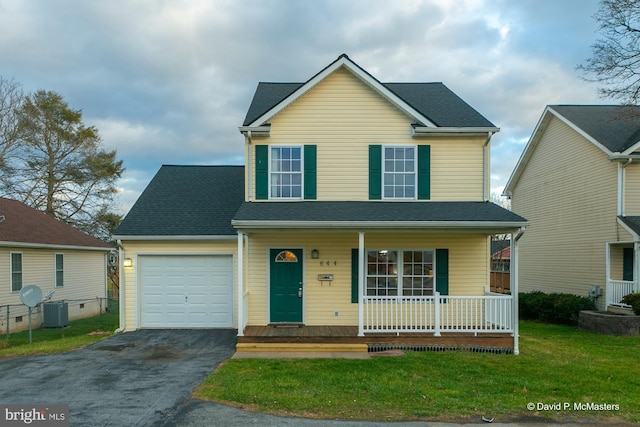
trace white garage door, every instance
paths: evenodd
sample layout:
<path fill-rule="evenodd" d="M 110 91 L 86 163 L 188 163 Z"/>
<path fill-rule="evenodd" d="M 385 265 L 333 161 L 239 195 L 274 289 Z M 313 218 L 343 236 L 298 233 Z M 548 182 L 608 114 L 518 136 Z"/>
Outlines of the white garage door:
<path fill-rule="evenodd" d="M 216 256 L 181 255 L 153 256 L 139 256 L 139 268 L 141 292 L 141 327 L 158 328 L 182 328 L 233 327 L 233 266 L 232 257 L 224 255 Z"/>

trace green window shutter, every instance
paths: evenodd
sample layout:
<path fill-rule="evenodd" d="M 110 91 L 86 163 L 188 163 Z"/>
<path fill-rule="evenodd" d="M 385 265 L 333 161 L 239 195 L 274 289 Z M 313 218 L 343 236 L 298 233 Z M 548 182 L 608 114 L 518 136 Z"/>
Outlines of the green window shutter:
<path fill-rule="evenodd" d="M 449 287 L 449 249 L 436 249 L 436 290 L 442 295 L 448 295 Z"/>
<path fill-rule="evenodd" d="M 358 296 L 359 284 L 358 276 L 359 270 L 358 249 L 352 249 L 352 254 L 351 259 L 352 263 L 351 268 L 352 272 L 351 291 L 351 303 L 359 303 L 359 294 Z"/>
<path fill-rule="evenodd" d="M 316 165 L 317 159 L 317 149 L 316 145 L 304 145 L 304 199 L 316 200 L 317 167 Z"/>
<path fill-rule="evenodd" d="M 418 199 L 422 200 L 426 200 L 430 199 L 430 145 L 418 145 Z"/>
<path fill-rule="evenodd" d="M 380 200 L 382 197 L 382 145 L 369 145 L 369 200 Z"/>
<path fill-rule="evenodd" d="M 255 145 L 255 198 L 259 200 L 265 200 L 269 198 L 268 179 L 268 151 L 269 147 L 266 145 Z"/>

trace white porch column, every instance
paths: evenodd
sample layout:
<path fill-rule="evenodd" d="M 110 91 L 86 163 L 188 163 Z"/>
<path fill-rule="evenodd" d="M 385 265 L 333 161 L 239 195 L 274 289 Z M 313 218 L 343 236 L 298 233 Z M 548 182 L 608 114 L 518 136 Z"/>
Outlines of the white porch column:
<path fill-rule="evenodd" d="M 640 292 L 640 283 L 639 285 L 640 277 L 640 242 L 636 241 L 634 244 L 634 274 L 633 279 L 634 281 L 633 290 L 635 293 Z"/>
<path fill-rule="evenodd" d="M 244 233 L 239 231 L 238 234 L 237 276 L 237 291 L 237 318 L 238 336 L 244 336 L 243 329 L 244 329 L 243 318 L 244 320 L 243 282 L 243 273 L 244 269 L 243 250 Z"/>
<path fill-rule="evenodd" d="M 364 306 L 363 308 L 364 301 L 365 277 L 365 249 L 364 232 L 360 231 L 359 233 L 358 256 L 358 336 L 364 336 Z"/>
<path fill-rule="evenodd" d="M 611 299 L 610 270 L 611 244 L 607 242 L 605 250 L 605 306 L 604 308 L 606 311 L 611 302 Z"/>
<path fill-rule="evenodd" d="M 519 328 L 518 291 L 519 293 L 518 284 L 518 259 L 519 253 L 518 242 L 524 233 L 524 229 L 520 229 L 517 233 L 511 233 L 511 250 L 510 273 L 510 286 L 511 290 L 513 307 L 512 308 L 513 334 L 514 355 L 519 355 Z"/>

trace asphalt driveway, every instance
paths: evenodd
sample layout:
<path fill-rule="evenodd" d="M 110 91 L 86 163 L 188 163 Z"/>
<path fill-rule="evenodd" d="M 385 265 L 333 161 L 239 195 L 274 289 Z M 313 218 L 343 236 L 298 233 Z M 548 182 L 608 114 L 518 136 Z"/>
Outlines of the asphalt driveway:
<path fill-rule="evenodd" d="M 154 426 L 170 423 L 174 415 L 190 401 L 190 393 L 223 361 L 230 357 L 235 350 L 236 338 L 234 330 L 142 330 L 134 332 L 119 334 L 80 350 L 62 354 L 35 356 L 0 360 L 0 403 L 41 404 L 69 404 L 70 425 L 75 426 Z"/>

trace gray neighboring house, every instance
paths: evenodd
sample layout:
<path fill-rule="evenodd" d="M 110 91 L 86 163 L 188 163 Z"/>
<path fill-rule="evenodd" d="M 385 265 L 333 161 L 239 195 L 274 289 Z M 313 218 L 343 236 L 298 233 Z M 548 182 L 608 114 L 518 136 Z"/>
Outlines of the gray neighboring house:
<path fill-rule="evenodd" d="M 599 308 L 623 304 L 619 301 L 626 294 L 639 291 L 640 201 L 640 107 L 605 105 L 551 105 L 546 107 L 505 189 L 505 195 L 511 198 L 513 209 L 530 220 L 530 225 L 520 244 L 519 284 L 523 292 L 537 290 L 568 293 L 595 298 Z"/>

